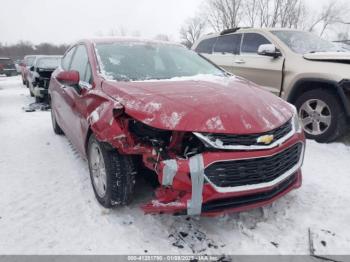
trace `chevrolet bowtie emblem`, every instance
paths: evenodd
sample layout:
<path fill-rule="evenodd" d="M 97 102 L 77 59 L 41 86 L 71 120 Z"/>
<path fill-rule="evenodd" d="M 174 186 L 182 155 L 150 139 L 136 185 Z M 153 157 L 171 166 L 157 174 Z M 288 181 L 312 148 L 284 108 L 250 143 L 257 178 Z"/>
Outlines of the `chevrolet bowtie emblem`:
<path fill-rule="evenodd" d="M 270 143 L 274 140 L 274 136 L 272 135 L 265 135 L 263 136 L 259 136 L 261 137 L 257 138 L 257 143 L 262 144 L 266 144 L 264 145 L 272 144 Z"/>

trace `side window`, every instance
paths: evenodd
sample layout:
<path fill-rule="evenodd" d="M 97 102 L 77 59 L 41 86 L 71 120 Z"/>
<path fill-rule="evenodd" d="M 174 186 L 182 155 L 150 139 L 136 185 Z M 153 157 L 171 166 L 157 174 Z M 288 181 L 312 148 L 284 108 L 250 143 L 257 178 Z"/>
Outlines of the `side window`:
<path fill-rule="evenodd" d="M 270 44 L 270 41 L 268 40 L 263 36 L 259 34 L 255 33 L 247 33 L 245 34 L 244 34 L 242 46 L 241 51 L 243 53 L 253 53 L 257 54 L 259 46 L 263 44 Z"/>
<path fill-rule="evenodd" d="M 238 54 L 239 52 L 241 41 L 242 34 L 231 34 L 229 35 L 224 35 L 219 37 L 214 47 L 214 52 L 225 53 Z"/>
<path fill-rule="evenodd" d="M 70 62 L 71 64 L 72 57 L 76 48 L 74 47 L 70 49 L 65 55 L 62 59 L 62 60 L 61 64 L 63 69 L 65 70 L 69 70 Z"/>
<path fill-rule="evenodd" d="M 83 45 L 79 45 L 77 48 L 72 61 L 70 69 L 73 70 L 75 70 L 79 72 L 80 78 L 83 81 L 88 82 L 90 81 L 86 81 L 87 74 L 88 58 L 86 47 Z M 90 79 L 91 77 L 91 67 L 90 69 Z"/>
<path fill-rule="evenodd" d="M 206 39 L 200 42 L 196 48 L 195 51 L 199 53 L 204 53 L 211 54 L 213 49 L 213 47 L 217 39 L 216 37 L 214 38 Z"/>
<path fill-rule="evenodd" d="M 83 81 L 87 83 L 92 84 L 92 73 L 90 64 L 88 62 L 86 69 L 86 71 L 84 79 L 82 79 Z"/>

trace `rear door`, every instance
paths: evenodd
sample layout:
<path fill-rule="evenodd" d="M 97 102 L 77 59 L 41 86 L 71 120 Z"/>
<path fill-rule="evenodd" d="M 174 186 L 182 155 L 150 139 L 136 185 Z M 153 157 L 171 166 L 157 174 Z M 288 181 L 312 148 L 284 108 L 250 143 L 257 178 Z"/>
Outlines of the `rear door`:
<path fill-rule="evenodd" d="M 66 87 L 56 79 L 56 75 L 63 70 L 66 71 L 70 70 L 70 66 L 72 61 L 73 56 L 76 50 L 76 47 L 72 47 L 69 51 L 68 50 L 62 59 L 61 67 L 54 72 L 51 78 L 49 92 L 51 97 L 52 109 L 56 117 L 57 122 L 66 134 L 68 136 L 70 123 L 66 115 L 68 110 L 69 104 L 68 106 L 65 98 L 66 94 Z"/>
<path fill-rule="evenodd" d="M 241 76 L 254 82 L 260 85 L 265 89 L 278 95 L 280 92 L 282 81 L 282 73 L 284 60 L 283 56 L 276 58 L 258 55 L 258 49 L 260 45 L 265 44 L 272 44 L 269 40 L 262 35 L 257 33 L 244 33 L 241 47 L 240 51 L 240 55 L 235 59 L 234 72 L 237 75 Z"/>
<path fill-rule="evenodd" d="M 209 56 L 209 59 L 221 67 L 230 72 L 235 73 L 235 63 L 234 63 L 238 58 L 242 34 L 229 34 L 225 35 L 219 36 L 214 46 L 213 50 L 213 54 Z"/>

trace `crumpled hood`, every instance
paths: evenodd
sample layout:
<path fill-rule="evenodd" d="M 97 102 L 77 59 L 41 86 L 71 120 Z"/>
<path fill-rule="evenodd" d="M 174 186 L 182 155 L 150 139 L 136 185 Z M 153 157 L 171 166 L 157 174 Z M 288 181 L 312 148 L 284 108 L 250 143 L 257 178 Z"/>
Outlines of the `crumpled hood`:
<path fill-rule="evenodd" d="M 179 78 L 174 80 L 134 82 L 123 82 L 107 81 L 103 83 L 102 89 L 110 96 L 124 105 L 126 113 L 132 117 L 150 126 L 161 129 L 183 131 L 241 134 L 265 132 L 277 128 L 289 120 L 293 114 L 293 109 L 291 105 L 279 98 L 261 89 L 254 84 L 246 80 L 234 77 L 210 77 Z"/>
<path fill-rule="evenodd" d="M 303 57 L 308 60 L 323 61 L 340 61 L 338 62 L 350 61 L 350 52 L 321 52 L 317 53 L 314 53 L 304 54 Z"/>

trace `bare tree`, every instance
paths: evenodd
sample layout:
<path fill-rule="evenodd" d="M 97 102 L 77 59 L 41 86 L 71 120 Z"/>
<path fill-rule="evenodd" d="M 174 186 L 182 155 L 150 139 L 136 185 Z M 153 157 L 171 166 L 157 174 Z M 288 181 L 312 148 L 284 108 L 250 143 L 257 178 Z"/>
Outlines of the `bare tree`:
<path fill-rule="evenodd" d="M 260 22 L 260 27 L 279 27 L 296 28 L 300 25 L 305 13 L 305 8 L 303 0 L 258 0 L 258 11 L 257 11 Z"/>
<path fill-rule="evenodd" d="M 311 24 L 308 29 L 309 32 L 315 31 L 318 26 L 320 28 L 319 32 L 320 36 L 322 36 L 329 26 L 339 23 L 344 23 L 344 17 L 346 17 L 349 10 L 349 8 L 343 4 L 336 0 L 331 0 L 328 4 L 324 6 L 321 12 L 314 20 Z"/>
<path fill-rule="evenodd" d="M 197 16 L 198 17 L 191 18 L 187 20 L 181 28 L 180 31 L 180 36 L 183 41 L 183 44 L 190 48 L 194 43 L 203 33 L 205 29 L 206 25 L 205 21 L 201 18 Z"/>
<path fill-rule="evenodd" d="M 251 27 L 257 26 L 262 27 L 298 27 L 302 20 L 305 13 L 305 10 L 303 0 L 223 0 L 207 0 L 207 10 L 210 26 L 216 31 L 247 25 Z"/>
<path fill-rule="evenodd" d="M 258 10 L 259 12 L 258 4 L 259 0 L 246 0 L 243 6 L 245 11 L 244 15 L 245 14 L 247 21 L 247 25 L 251 27 L 255 27 L 259 15 Z"/>
<path fill-rule="evenodd" d="M 34 54 L 57 55 L 63 55 L 66 50 L 69 46 L 65 44 L 57 45 L 49 43 L 41 43 L 37 45 L 35 45 L 28 41 L 20 41 L 16 44 L 6 45 L 4 45 L 0 43 L 0 57 L 5 56 L 5 57 L 9 57 L 13 59 L 23 59 L 24 55 Z"/>
<path fill-rule="evenodd" d="M 210 24 L 214 30 L 218 32 L 227 29 L 237 27 L 240 23 L 243 16 L 243 7 L 242 0 L 207 0 L 208 10 L 209 10 L 208 15 L 208 19 Z"/>

